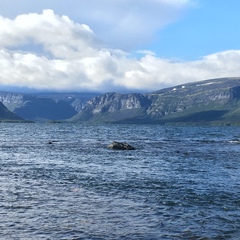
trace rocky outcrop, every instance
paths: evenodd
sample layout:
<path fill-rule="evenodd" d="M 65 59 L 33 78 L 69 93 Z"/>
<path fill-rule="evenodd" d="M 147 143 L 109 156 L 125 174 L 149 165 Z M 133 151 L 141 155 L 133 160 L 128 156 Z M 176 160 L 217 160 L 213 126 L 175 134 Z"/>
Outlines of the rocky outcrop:
<path fill-rule="evenodd" d="M 109 149 L 118 150 L 135 150 L 135 148 L 127 143 L 125 142 L 117 142 L 115 141 L 113 142 L 109 145 L 108 146 Z"/>

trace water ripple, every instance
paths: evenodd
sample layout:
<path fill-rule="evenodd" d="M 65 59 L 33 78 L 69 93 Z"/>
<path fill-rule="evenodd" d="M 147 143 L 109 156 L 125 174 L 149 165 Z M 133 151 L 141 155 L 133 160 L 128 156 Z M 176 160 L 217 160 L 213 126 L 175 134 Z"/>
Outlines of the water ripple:
<path fill-rule="evenodd" d="M 232 127 L 171 127 L 143 125 L 91 125 L 57 124 L 1 124 L 0 135 L 1 139 L 0 148 L 0 211 L 1 217 L 0 221 L 1 237 L 7 239 L 167 239 L 238 239 L 240 232 L 240 222 L 239 147 L 240 129 Z M 114 151 L 107 149 L 107 145 L 113 140 L 118 141 L 125 141 L 136 147 L 137 151 Z"/>

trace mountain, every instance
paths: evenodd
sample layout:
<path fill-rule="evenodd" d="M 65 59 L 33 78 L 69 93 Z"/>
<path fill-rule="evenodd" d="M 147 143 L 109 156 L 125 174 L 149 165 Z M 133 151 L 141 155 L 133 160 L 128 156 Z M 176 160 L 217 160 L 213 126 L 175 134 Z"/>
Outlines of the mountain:
<path fill-rule="evenodd" d="M 85 105 L 81 112 L 72 118 L 73 121 L 83 121 L 106 122 L 117 122 L 124 121 L 129 118 L 134 119 L 142 115 L 146 111 L 149 104 L 149 100 L 141 94 L 129 94 L 109 93 L 104 94 L 94 98 Z"/>
<path fill-rule="evenodd" d="M 20 120 L 20 122 L 24 120 L 18 116 L 10 111 L 0 102 L 0 122 L 17 122 L 15 121 L 19 122 Z"/>
<path fill-rule="evenodd" d="M 34 121 L 63 120 L 69 119 L 70 122 L 109 123 L 131 123 L 188 124 L 240 124 L 240 78 L 222 78 L 220 79 L 213 79 L 180 85 L 145 94 L 135 93 L 122 94 L 118 93 L 106 93 L 100 95 L 97 93 L 20 93 L 0 92 L 0 121 L 7 120 L 19 121 L 23 119 Z"/>
<path fill-rule="evenodd" d="M 24 119 L 35 121 L 58 120 L 64 120 L 72 117 L 78 113 L 82 109 L 86 102 L 98 94 L 96 93 L 36 93 L 32 94 L 22 93 L 0 92 L 0 100 L 9 110 L 18 115 Z"/>
<path fill-rule="evenodd" d="M 74 122 L 115 123 L 158 123 L 162 124 L 171 123 L 179 124 L 180 123 L 197 124 L 201 123 L 208 124 L 240 124 L 240 78 L 223 78 L 219 79 L 213 79 L 180 85 L 145 94 L 134 93 L 130 94 L 108 93 L 98 96 L 87 102 L 83 109 L 75 116 L 70 120 Z"/>

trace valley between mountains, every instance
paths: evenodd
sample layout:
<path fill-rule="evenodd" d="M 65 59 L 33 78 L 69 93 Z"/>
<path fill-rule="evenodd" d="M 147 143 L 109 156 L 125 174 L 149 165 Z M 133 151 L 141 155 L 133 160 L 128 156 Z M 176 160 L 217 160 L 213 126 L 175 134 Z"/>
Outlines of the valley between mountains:
<path fill-rule="evenodd" d="M 144 94 L 136 93 L 132 93 L 122 94 L 114 92 L 101 94 L 97 93 L 50 93 L 26 94 L 20 93 L 0 92 L 0 121 L 38 121 L 42 122 L 51 121 L 60 121 L 84 123 L 120 123 L 143 124 L 209 124 L 240 125 L 240 78 L 220 78 L 184 84 Z"/>

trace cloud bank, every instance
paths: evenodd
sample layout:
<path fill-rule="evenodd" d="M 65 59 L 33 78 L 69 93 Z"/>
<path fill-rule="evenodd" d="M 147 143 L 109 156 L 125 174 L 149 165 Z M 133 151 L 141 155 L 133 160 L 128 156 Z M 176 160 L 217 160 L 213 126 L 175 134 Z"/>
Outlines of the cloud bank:
<path fill-rule="evenodd" d="M 55 14 L 52 10 L 44 10 L 41 14 L 33 13 L 20 15 L 13 19 L 0 17 L 0 64 L 1 68 L 0 81 L 0 85 L 11 86 L 26 87 L 44 90 L 75 91 L 103 91 L 101 92 L 123 90 L 134 91 L 148 91 L 157 90 L 169 86 L 205 79 L 221 77 L 231 77 L 240 76 L 240 50 L 231 50 L 212 54 L 195 61 L 185 62 L 159 58 L 149 51 L 142 51 L 142 56 L 132 55 L 119 49 L 106 47 L 98 38 L 90 27 L 84 24 L 80 24 L 75 22 L 68 17 Z"/>

